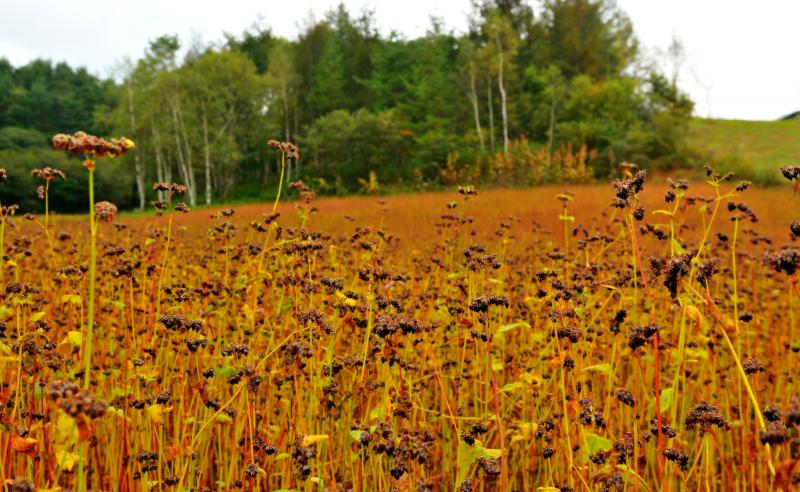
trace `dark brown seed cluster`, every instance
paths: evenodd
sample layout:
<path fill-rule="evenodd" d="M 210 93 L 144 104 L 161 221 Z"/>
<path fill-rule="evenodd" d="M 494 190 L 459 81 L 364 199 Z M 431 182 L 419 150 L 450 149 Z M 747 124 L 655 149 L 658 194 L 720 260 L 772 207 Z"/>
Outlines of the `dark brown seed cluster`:
<path fill-rule="evenodd" d="M 659 326 L 653 323 L 643 326 L 633 327 L 628 330 L 628 344 L 631 349 L 635 350 L 648 344 L 651 342 L 652 338 L 659 330 Z"/>
<path fill-rule="evenodd" d="M 66 381 L 55 381 L 48 384 L 46 388 L 46 393 L 48 397 L 71 416 L 85 415 L 91 419 L 98 418 L 105 414 L 108 405 L 104 402 L 96 399 L 91 392 L 80 390 L 76 384 Z"/>
<path fill-rule="evenodd" d="M 667 448 L 662 451 L 663 456 L 668 460 L 675 463 L 679 465 L 680 469 L 684 471 L 688 471 L 689 465 L 689 458 L 688 454 L 673 448 Z"/>
<path fill-rule="evenodd" d="M 764 372 L 766 369 L 757 357 L 754 357 L 747 359 L 742 363 L 743 369 L 746 374 L 755 374 L 760 372 Z"/>
<path fill-rule="evenodd" d="M 153 191 L 161 191 L 168 192 L 173 195 L 177 194 L 179 195 L 184 194 L 187 190 L 187 186 L 175 183 L 158 182 L 153 184 Z"/>
<path fill-rule="evenodd" d="M 615 195 L 612 206 L 616 208 L 625 208 L 629 206 L 630 200 L 634 198 L 643 190 L 646 176 L 647 174 L 646 170 L 640 170 L 632 177 L 621 180 L 615 180 L 613 184 Z"/>
<path fill-rule="evenodd" d="M 800 166 L 794 165 L 781 166 L 780 171 L 784 177 L 788 180 L 792 181 L 797 180 L 800 176 Z"/>
<path fill-rule="evenodd" d="M 617 392 L 617 399 L 624 404 L 631 407 L 635 406 L 635 400 L 633 394 L 629 390 L 622 389 Z"/>
<path fill-rule="evenodd" d="M 794 248 L 787 247 L 779 251 L 765 253 L 764 262 L 778 272 L 782 272 L 790 276 L 796 272 L 800 263 L 800 251 Z"/>
<path fill-rule="evenodd" d="M 719 413 L 719 408 L 706 401 L 702 401 L 693 407 L 685 417 L 684 424 L 687 430 L 691 430 L 698 429 L 705 432 L 715 426 L 724 430 L 730 430 L 730 423 Z"/>
<path fill-rule="evenodd" d="M 788 441 L 789 439 L 789 433 L 787 428 L 783 421 L 780 420 L 768 421 L 765 429 L 759 429 L 759 439 L 762 443 L 776 446 Z"/>

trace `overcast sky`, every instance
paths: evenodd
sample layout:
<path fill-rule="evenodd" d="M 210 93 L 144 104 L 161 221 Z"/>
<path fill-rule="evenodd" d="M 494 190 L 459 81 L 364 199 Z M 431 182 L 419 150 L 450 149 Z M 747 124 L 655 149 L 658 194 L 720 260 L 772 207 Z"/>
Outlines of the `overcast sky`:
<path fill-rule="evenodd" d="M 674 33 L 684 42 L 688 58 L 680 75 L 680 84 L 694 99 L 698 115 L 742 119 L 774 119 L 800 108 L 800 66 L 797 55 L 800 0 L 617 0 L 618 5 L 631 17 L 642 44 L 651 54 L 667 47 Z M 238 34 L 260 17 L 276 34 L 295 38 L 302 23 L 313 11 L 319 19 L 337 0 L 229 0 L 212 2 L 197 0 L 137 0 L 130 2 L 113 2 L 106 0 L 0 0 L 0 55 L 17 65 L 39 57 L 86 66 L 95 74 L 108 75 L 115 63 L 127 56 L 136 58 L 141 55 L 148 40 L 166 33 L 179 34 L 184 42 L 198 38 L 205 42 L 219 41 L 224 31 Z M 465 29 L 470 2 L 466 0 L 343 0 L 350 10 L 356 13 L 366 7 L 373 10 L 381 32 L 396 30 L 409 37 L 425 33 L 431 15 L 442 18 L 447 26 L 458 31 Z"/>

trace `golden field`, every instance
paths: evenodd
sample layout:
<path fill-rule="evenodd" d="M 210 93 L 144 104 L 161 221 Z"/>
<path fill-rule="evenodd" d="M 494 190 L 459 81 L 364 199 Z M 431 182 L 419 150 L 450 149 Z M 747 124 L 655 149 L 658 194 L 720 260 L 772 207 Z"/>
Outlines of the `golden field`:
<path fill-rule="evenodd" d="M 88 374 L 85 367 L 89 226 L 79 217 L 5 217 L 2 317 L 0 476 L 13 490 L 168 490 L 306 490 L 310 491 L 475 490 L 793 490 L 800 478 L 797 441 L 800 409 L 794 368 L 799 361 L 797 264 L 800 260 L 789 226 L 800 206 L 790 186 L 736 191 L 737 182 L 669 184 L 658 178 L 643 183 L 632 177 L 617 184 L 439 193 L 281 202 L 274 217 L 271 203 L 177 213 L 168 206 L 163 216 L 123 216 L 98 224 L 94 337 Z"/>

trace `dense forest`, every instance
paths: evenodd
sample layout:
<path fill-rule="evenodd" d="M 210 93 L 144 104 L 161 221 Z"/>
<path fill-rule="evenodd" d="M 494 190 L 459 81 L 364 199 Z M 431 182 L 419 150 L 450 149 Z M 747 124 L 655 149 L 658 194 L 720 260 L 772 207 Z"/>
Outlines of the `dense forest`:
<path fill-rule="evenodd" d="M 474 3 L 467 32 L 457 34 L 433 18 L 425 36 L 410 39 L 397 33 L 381 36 L 369 11 L 355 15 L 341 6 L 302 26 L 296 40 L 278 37 L 263 23 L 213 44 L 184 46 L 176 36 L 165 35 L 151 41 L 140 59 L 122 62 L 114 78 L 100 79 L 83 69 L 39 59 L 19 68 L 0 58 L 0 164 L 8 170 L 9 180 L 0 191 L 3 203 L 16 202 L 26 211 L 40 208 L 30 170 L 48 165 L 64 170 L 68 178 L 50 187 L 51 207 L 61 211 L 84 210 L 85 178 L 80 161 L 49 150 L 49 140 L 54 133 L 82 130 L 99 135 L 125 135 L 137 143 L 136 153 L 98 165 L 97 186 L 99 199 L 110 199 L 123 208 L 145 207 L 155 196 L 153 181 L 173 181 L 186 184 L 189 205 L 274 196 L 279 164 L 264 143 L 270 138 L 297 142 L 302 156 L 288 168 L 289 179 L 303 179 L 319 193 L 373 192 L 382 186 L 413 189 L 472 183 L 515 185 L 582 181 L 609 174 L 615 164 L 628 160 L 651 167 L 672 167 L 687 160 L 686 135 L 693 105 L 672 78 L 641 52 L 629 18 L 609 0 L 484 0 Z"/>

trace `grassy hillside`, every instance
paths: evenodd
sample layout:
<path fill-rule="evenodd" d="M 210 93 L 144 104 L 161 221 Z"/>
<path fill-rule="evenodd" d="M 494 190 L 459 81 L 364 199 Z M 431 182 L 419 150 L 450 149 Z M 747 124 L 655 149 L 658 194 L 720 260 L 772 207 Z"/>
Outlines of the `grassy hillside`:
<path fill-rule="evenodd" d="M 698 118 L 691 123 L 690 144 L 698 153 L 702 161 L 711 163 L 721 170 L 731 170 L 741 177 L 762 183 L 778 183 L 781 177 L 777 170 L 780 165 L 800 162 L 800 119 L 781 121 L 755 121 L 706 119 Z"/>

